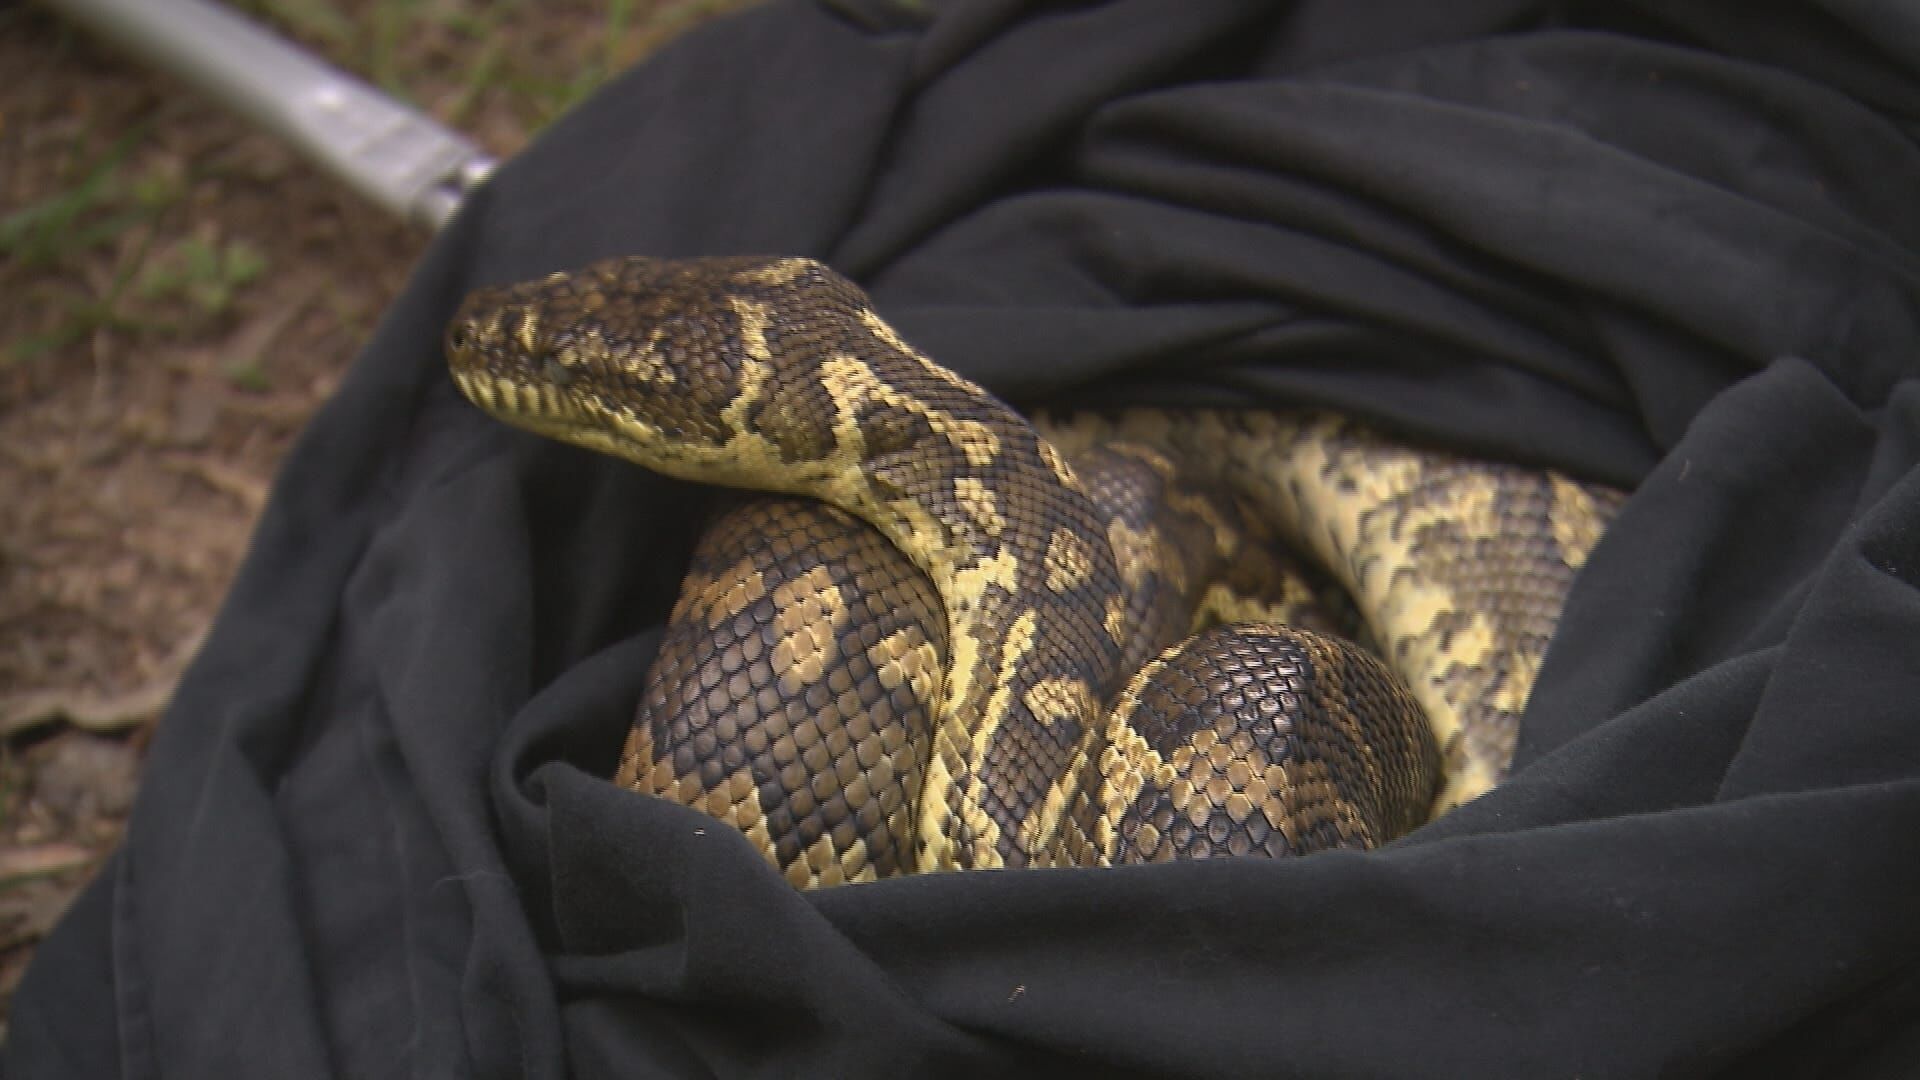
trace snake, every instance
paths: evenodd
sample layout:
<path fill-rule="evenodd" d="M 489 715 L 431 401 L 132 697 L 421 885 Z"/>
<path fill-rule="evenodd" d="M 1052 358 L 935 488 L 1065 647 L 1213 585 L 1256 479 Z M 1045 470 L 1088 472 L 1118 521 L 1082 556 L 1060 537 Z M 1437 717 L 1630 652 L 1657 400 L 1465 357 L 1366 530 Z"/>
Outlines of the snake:
<path fill-rule="evenodd" d="M 730 821 L 793 883 L 805 889 L 923 871 L 1122 864 L 1214 856 L 1373 848 L 1494 787 L 1511 760 L 1527 699 L 1569 588 L 1625 494 L 1550 470 L 1470 458 L 1390 436 L 1349 417 L 1312 409 L 1136 408 L 1027 416 L 907 343 L 856 284 L 811 258 L 630 256 L 469 294 L 446 329 L 445 353 L 454 384 L 476 406 L 508 424 L 685 481 L 755 492 L 717 517 L 696 549 L 613 779 Z M 1328 581 L 1351 601 L 1350 619 L 1323 613 Z M 1313 571 L 1273 554 L 1268 538 L 1310 555 Z"/>

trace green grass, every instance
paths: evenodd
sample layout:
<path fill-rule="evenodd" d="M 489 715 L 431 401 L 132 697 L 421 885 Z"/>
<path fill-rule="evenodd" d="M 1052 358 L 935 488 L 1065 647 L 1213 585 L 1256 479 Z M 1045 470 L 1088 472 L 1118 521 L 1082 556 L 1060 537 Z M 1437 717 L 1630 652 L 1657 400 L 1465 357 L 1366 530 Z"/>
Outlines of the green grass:
<path fill-rule="evenodd" d="M 18 269 L 15 297 L 53 311 L 38 333 L 0 344 L 0 365 L 62 349 L 102 329 L 139 334 L 180 334 L 230 311 L 237 297 L 269 269 L 259 249 L 242 241 L 197 235 L 176 241 L 184 221 L 178 213 L 201 166 L 137 168 L 140 148 L 154 125 L 149 118 L 75 166 L 70 184 L 58 193 L 0 217 L 0 265 Z M 515 34 L 552 11 L 524 0 L 377 0 L 356 6 L 324 0 L 235 0 L 237 7 L 283 33 L 291 33 L 399 98 L 417 102 L 430 97 L 443 120 L 456 128 L 474 123 L 481 110 L 503 108 L 527 137 L 578 104 L 646 52 L 704 17 L 743 6 L 744 0 L 685 0 L 659 5 L 642 0 L 604 0 L 589 24 L 580 23 L 578 7 L 562 48 L 516 49 Z M 229 373 L 242 386 L 259 382 L 254 372 Z M 59 26 L 62 47 L 72 40 L 71 27 Z"/>
<path fill-rule="evenodd" d="M 136 170 L 130 160 L 151 129 L 150 121 L 132 127 L 103 150 L 82 160 L 74 169 L 73 185 L 0 218 L 0 262 L 29 274 L 22 287 L 28 301 L 49 303 L 57 313 L 46 330 L 0 345 L 0 363 L 15 364 L 70 345 L 101 329 L 136 330 L 147 321 L 124 309 L 136 280 L 144 273 L 159 219 L 184 201 L 189 183 L 179 171 L 159 164 Z M 262 267 L 250 266 L 246 251 L 184 268 L 197 289 L 192 297 L 202 304 L 225 305 L 233 288 L 257 277 Z M 83 265 L 103 250 L 122 247 L 105 282 L 81 281 Z M 208 280 L 227 287 L 223 293 Z"/>
<path fill-rule="evenodd" d="M 550 56 L 546 65 L 531 62 L 508 51 L 499 56 L 491 54 L 500 37 L 497 23 L 488 23 L 484 29 L 475 24 L 495 16 L 469 16 L 458 27 L 485 44 L 469 70 L 462 101 L 477 98 L 485 87 L 504 91 L 510 108 L 532 134 L 553 122 L 656 47 L 702 19 L 745 6 L 746 0 L 684 0 L 642 8 L 636 0 L 606 0 L 597 30 L 582 39 L 592 44 L 582 48 L 577 64 L 561 64 L 557 73 Z"/>
<path fill-rule="evenodd" d="M 153 215 L 163 194 L 145 185 L 130 185 L 120 170 L 151 126 L 144 123 L 127 132 L 78 171 L 82 174 L 74 186 L 0 218 L 0 254 L 24 267 L 41 268 L 65 264 L 78 255 L 112 242 L 128 229 Z"/>
<path fill-rule="evenodd" d="M 446 105 L 445 118 L 447 123 L 457 128 L 470 123 L 475 109 L 486 91 L 502 81 L 509 61 L 505 34 L 498 32 L 498 17 L 491 8 L 472 13 L 464 13 L 452 23 L 457 32 L 479 45 L 464 67 L 456 93 Z"/>
<path fill-rule="evenodd" d="M 272 388 L 271 377 L 259 357 L 230 361 L 222 370 L 231 385 L 238 389 L 262 394 Z"/>
<path fill-rule="evenodd" d="M 139 277 L 138 291 L 143 299 L 172 302 L 185 301 L 198 315 L 217 316 L 228 312 L 237 291 L 257 280 L 267 268 L 266 256 L 253 244 L 236 238 L 220 243 L 203 234 L 190 236 L 144 266 Z"/>
<path fill-rule="evenodd" d="M 68 297 L 52 329 L 6 345 L 5 360 L 16 363 L 68 346 L 103 328 L 138 334 L 181 332 L 207 319 L 225 315 L 240 290 L 258 280 L 269 267 L 260 248 L 240 238 L 218 243 L 196 233 L 150 259 L 153 241 L 149 231 L 120 264 L 106 288 L 95 296 Z M 32 249 L 38 258 L 57 263 L 101 241 L 83 228 L 54 244 L 41 240 Z M 134 220 L 145 220 L 163 206 L 154 200 L 178 198 L 171 183 L 144 188 L 135 184 L 131 201 L 138 212 Z M 162 310 L 179 309 L 184 317 L 168 318 L 127 310 L 126 301 L 134 297 Z M 106 220 L 117 228 L 96 230 L 104 235 L 119 236 L 128 214 L 109 205 Z M 78 190 L 60 197 L 63 211 L 72 199 Z"/>
<path fill-rule="evenodd" d="M 64 273 L 74 273 L 84 257 L 121 242 L 131 230 L 150 223 L 181 201 L 187 189 L 183 178 L 157 168 L 129 175 L 126 164 L 148 132 L 150 124 L 139 124 L 77 167 L 73 186 L 0 218 L 0 261 L 43 279 L 28 281 L 28 300 L 52 300 L 59 312 L 49 329 L 0 346 L 0 362 L 17 363 L 67 346 L 102 328 L 128 329 L 135 322 L 121 311 L 122 300 L 151 243 L 151 230 L 131 248 L 131 259 L 122 259 L 104 289 L 95 289 L 87 296 L 73 296 L 71 290 L 53 296 L 35 295 L 38 287 Z"/>

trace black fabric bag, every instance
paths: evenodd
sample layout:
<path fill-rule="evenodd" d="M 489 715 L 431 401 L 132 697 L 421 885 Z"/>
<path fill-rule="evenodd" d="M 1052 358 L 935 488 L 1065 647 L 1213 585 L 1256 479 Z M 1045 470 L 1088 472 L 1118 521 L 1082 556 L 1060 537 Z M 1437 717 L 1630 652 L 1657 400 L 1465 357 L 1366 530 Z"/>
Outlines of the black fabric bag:
<path fill-rule="evenodd" d="M 1600 4 L 1509 1 L 856 4 L 778 3 L 700 30 L 597 96 L 509 166 L 437 245 L 287 464 L 226 610 L 159 730 L 124 847 L 40 952 L 14 1004 L 8 1076 L 1491 1076 L 1898 1075 L 1920 1063 L 1920 9 L 1892 0 Z M 1316 403 L 1483 454 L 1554 466 L 1636 491 L 1575 589 L 1531 706 L 1517 769 L 1504 787 L 1379 853 L 1093 871 L 943 874 L 796 894 L 736 835 L 697 813 L 614 789 L 609 773 L 708 492 L 499 426 L 458 398 L 440 360 L 439 330 L 465 290 L 618 254 L 811 253 L 862 280 L 910 341 L 1017 402 Z"/>

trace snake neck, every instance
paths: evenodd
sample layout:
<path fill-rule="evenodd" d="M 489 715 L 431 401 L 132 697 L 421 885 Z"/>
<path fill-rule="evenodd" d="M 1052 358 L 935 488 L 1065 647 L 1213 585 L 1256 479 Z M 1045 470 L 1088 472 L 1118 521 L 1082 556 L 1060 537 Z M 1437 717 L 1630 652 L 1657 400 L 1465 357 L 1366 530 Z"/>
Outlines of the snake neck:
<path fill-rule="evenodd" d="M 1058 452 L 1009 407 L 882 333 L 865 355 L 837 354 L 821 362 L 820 381 L 834 401 L 832 446 L 856 460 L 811 491 L 870 523 L 928 575 L 945 607 L 950 655 L 922 814 L 917 863 L 925 870 L 1025 864 L 1038 856 L 1050 831 L 1043 804 L 1051 785 L 1094 729 L 1102 706 L 1118 689 L 1126 617 L 1118 569 L 1098 510 Z M 1020 747 L 1043 764 L 1032 772 L 993 766 Z M 985 776 L 1025 776 L 1021 783 L 990 785 Z M 758 415 L 795 415 L 772 404 Z"/>

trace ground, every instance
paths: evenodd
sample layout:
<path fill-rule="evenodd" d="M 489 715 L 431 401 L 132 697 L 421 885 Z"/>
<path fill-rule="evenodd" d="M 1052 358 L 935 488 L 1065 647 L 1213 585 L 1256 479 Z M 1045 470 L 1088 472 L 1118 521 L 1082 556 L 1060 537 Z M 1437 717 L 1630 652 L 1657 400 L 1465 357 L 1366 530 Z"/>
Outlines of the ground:
<path fill-rule="evenodd" d="M 35 941 L 46 932 L 117 841 L 136 783 L 147 736 L 224 595 L 283 452 L 336 383 L 427 242 L 426 234 L 388 217 L 259 132 L 31 4 L 0 7 L 0 215 L 0 604 L 0 1031 Z M 544 124 L 667 38 L 739 0 L 345 0 L 256 0 L 236 6 L 507 156 Z"/>

